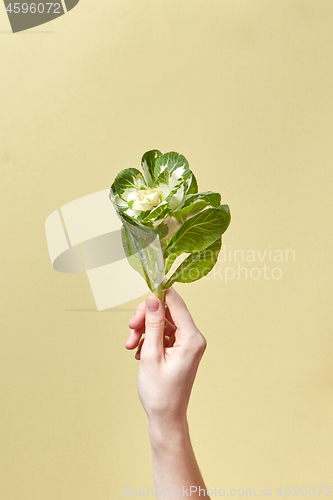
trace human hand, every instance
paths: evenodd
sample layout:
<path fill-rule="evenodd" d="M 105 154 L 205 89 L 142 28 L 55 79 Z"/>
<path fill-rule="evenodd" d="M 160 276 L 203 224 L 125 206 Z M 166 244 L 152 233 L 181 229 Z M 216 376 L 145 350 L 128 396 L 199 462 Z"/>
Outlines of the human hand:
<path fill-rule="evenodd" d="M 153 296 L 148 297 L 146 301 L 139 305 L 134 316 L 129 324 L 131 332 L 126 343 L 126 348 L 130 350 L 137 348 L 135 358 L 140 360 L 137 385 L 140 399 L 149 419 L 158 419 L 160 423 L 165 423 L 169 427 L 172 423 L 179 422 L 185 419 L 191 391 L 199 363 L 206 347 L 206 340 L 196 326 L 182 298 L 174 289 L 170 288 L 166 293 L 165 297 L 167 309 L 166 314 L 160 300 Z M 163 334 L 166 320 L 165 347 L 163 347 Z M 145 332 L 145 339 L 141 338 Z"/>

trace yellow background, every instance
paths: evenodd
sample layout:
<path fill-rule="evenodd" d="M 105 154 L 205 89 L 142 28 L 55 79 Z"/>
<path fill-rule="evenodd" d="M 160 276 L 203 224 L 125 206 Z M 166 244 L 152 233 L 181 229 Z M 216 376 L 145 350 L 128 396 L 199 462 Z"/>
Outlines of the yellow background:
<path fill-rule="evenodd" d="M 232 223 L 223 240 L 232 249 L 294 249 L 296 261 L 280 264 L 284 274 L 280 280 L 235 279 L 227 283 L 217 278 L 175 287 L 183 296 L 208 344 L 193 392 L 189 412 L 193 445 L 208 487 L 240 488 L 272 488 L 272 498 L 282 498 L 273 492 L 284 485 L 331 485 L 333 495 L 332 455 L 333 449 L 332 216 L 333 6 L 331 0 L 200 0 L 119 0 L 82 1 L 70 13 L 46 25 L 12 36 L 5 10 L 0 7 L 0 79 L 1 327 L 1 428 L 0 500 L 102 500 L 122 498 L 122 487 L 143 488 L 153 487 L 145 416 L 136 393 L 137 363 L 124 347 L 130 318 L 139 300 L 97 314 L 86 275 L 57 274 L 50 265 L 43 226 L 47 215 L 66 203 L 109 186 L 120 169 L 139 166 L 142 153 L 151 148 L 184 153 L 198 178 L 200 190 L 218 190 L 231 208 Z"/>

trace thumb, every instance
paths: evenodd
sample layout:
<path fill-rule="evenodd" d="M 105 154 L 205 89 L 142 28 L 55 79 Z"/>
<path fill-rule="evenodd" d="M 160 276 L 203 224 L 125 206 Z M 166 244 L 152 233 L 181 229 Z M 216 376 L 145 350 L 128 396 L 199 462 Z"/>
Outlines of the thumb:
<path fill-rule="evenodd" d="M 160 300 L 154 296 L 149 296 L 146 300 L 146 308 L 145 331 L 145 341 L 142 350 L 141 359 L 145 357 L 148 353 L 149 356 L 158 357 L 162 355 L 164 351 L 163 344 L 163 336 L 165 320 L 165 313 L 164 308 Z"/>

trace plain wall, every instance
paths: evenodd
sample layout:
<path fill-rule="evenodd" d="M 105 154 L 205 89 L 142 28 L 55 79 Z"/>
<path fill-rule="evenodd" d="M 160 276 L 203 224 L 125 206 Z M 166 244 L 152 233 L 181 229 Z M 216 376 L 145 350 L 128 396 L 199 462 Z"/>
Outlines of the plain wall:
<path fill-rule="evenodd" d="M 0 287 L 1 457 L 1 500 L 105 500 L 123 498 L 123 487 L 153 488 L 146 420 L 136 393 L 137 361 L 125 348 L 129 320 L 142 298 L 98 314 L 86 275 L 64 275 L 52 270 L 45 240 L 44 223 L 49 214 L 66 203 L 108 187 L 122 168 L 140 167 L 141 154 L 152 148 L 183 153 L 196 175 L 201 191 L 218 190 L 231 209 L 232 222 L 224 238 L 225 249 L 266 252 L 263 262 L 240 262 L 250 274 L 251 268 L 281 268 L 281 279 L 236 276 L 238 261 L 218 263 L 219 272 L 191 285 L 176 285 L 209 343 L 194 387 L 188 415 L 193 443 L 207 487 L 242 489 L 272 487 L 272 499 L 280 486 L 332 485 L 333 413 L 332 257 L 333 2 L 306 0 L 100 0 L 96 2 L 81 1 L 70 13 L 50 23 L 13 36 L 5 11 L 0 5 L 0 125 L 1 283 Z M 268 262 L 269 250 L 293 250 L 287 262 Z M 225 267 L 236 269 L 235 279 L 224 282 Z"/>

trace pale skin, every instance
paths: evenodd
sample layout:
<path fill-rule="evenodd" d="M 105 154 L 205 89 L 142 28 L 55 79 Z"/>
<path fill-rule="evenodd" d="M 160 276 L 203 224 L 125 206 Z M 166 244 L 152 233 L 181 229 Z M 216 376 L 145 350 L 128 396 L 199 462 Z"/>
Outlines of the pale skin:
<path fill-rule="evenodd" d="M 187 409 L 193 384 L 199 364 L 206 347 L 206 340 L 196 326 L 182 298 L 174 289 L 170 288 L 166 293 L 165 300 L 167 308 L 166 313 L 161 302 L 157 297 L 151 296 L 143 303 L 139 305 L 129 325 L 131 331 L 125 346 L 130 350 L 137 349 L 135 358 L 140 361 L 137 382 L 140 400 L 147 414 L 149 435 L 151 444 L 153 476 L 156 490 L 162 491 L 161 498 L 168 498 L 168 490 L 173 490 L 178 497 L 189 497 L 193 500 L 209 499 L 191 444 L 187 419 Z M 165 320 L 166 324 L 164 347 L 163 346 L 163 335 Z"/>

